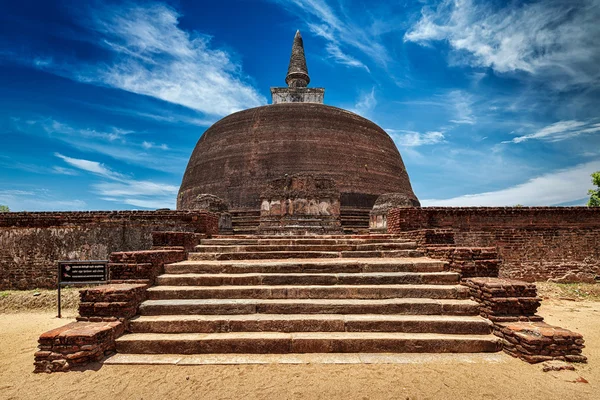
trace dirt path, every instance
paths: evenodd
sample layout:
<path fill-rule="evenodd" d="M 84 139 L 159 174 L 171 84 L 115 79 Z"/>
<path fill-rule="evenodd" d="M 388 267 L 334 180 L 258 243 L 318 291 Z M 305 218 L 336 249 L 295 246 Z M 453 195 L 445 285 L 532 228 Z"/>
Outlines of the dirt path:
<path fill-rule="evenodd" d="M 0 399 L 179 399 L 358 399 L 596 399 L 600 398 L 600 302 L 545 301 L 540 313 L 551 323 L 579 331 L 585 336 L 587 348 L 583 352 L 590 360 L 587 365 L 577 365 L 577 371 L 543 372 L 540 365 L 533 366 L 507 356 L 504 363 L 458 363 L 451 364 L 429 363 L 385 365 L 255 365 L 233 366 L 125 366 L 97 365 L 92 369 L 81 372 L 47 374 L 33 374 L 33 357 L 37 338 L 41 332 L 67 323 L 69 319 L 58 320 L 50 313 L 0 314 Z M 573 382 L 582 377 L 590 383 Z"/>

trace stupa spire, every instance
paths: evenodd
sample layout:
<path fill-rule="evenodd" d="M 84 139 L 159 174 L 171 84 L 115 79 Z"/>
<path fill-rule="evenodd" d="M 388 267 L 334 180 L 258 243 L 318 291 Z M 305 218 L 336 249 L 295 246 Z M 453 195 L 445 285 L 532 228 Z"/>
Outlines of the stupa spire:
<path fill-rule="evenodd" d="M 306 87 L 310 81 L 305 57 L 302 37 L 299 30 L 295 34 L 287 75 L 285 80 L 289 88 L 296 87 Z"/>

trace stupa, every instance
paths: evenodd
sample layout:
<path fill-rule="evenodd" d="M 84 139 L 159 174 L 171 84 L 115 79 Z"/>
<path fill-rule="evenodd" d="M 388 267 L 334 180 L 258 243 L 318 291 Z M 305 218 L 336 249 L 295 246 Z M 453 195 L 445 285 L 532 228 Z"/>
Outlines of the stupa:
<path fill-rule="evenodd" d="M 288 176 L 309 175 L 319 179 L 330 179 L 337 185 L 341 214 L 361 212 L 367 218 L 363 221 L 368 228 L 368 213 L 380 195 L 386 193 L 399 193 L 418 205 L 418 200 L 413 192 L 401 155 L 389 135 L 375 123 L 352 112 L 323 104 L 324 88 L 307 88 L 310 82 L 302 38 L 299 31 L 295 34 L 286 81 L 287 87 L 271 89 L 272 104 L 240 111 L 225 117 L 206 130 L 197 143 L 187 166 L 179 192 L 177 209 L 193 209 L 196 197 L 204 193 L 217 196 L 225 201 L 233 215 L 237 212 L 260 211 L 263 194 L 273 182 Z"/>

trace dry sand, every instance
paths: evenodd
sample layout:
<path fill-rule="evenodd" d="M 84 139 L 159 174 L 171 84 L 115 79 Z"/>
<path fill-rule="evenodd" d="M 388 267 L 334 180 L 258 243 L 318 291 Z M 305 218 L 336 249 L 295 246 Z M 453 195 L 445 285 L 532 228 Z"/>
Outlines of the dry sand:
<path fill-rule="evenodd" d="M 540 365 L 531 365 L 505 355 L 501 363 L 450 363 L 318 365 L 261 365 L 147 366 L 95 365 L 89 370 L 50 374 L 33 374 L 33 358 L 37 337 L 42 332 L 69 322 L 69 318 L 55 319 L 53 313 L 0 314 L 0 399 L 197 399 L 444 399 L 600 399 L 600 302 L 545 301 L 539 313 L 546 317 L 547 322 L 578 331 L 584 335 L 587 347 L 584 351 L 590 363 L 576 365 L 577 371 L 543 372 Z"/>

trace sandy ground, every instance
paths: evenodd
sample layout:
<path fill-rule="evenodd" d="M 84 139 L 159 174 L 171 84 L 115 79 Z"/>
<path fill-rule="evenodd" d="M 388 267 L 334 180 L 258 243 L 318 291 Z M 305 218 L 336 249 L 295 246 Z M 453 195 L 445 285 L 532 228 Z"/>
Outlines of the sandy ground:
<path fill-rule="evenodd" d="M 0 314 L 0 399 L 179 399 L 466 399 L 600 399 L 600 302 L 575 302 L 563 301 L 545 301 L 540 311 L 549 323 L 569 328 L 583 333 L 587 347 L 583 353 L 589 357 L 589 363 L 576 365 L 577 371 L 543 372 L 540 365 L 530 365 L 508 356 L 501 363 L 437 363 L 357 365 L 279 365 L 130 366 L 97 364 L 88 370 L 53 374 L 33 374 L 33 357 L 39 333 L 69 322 L 70 318 L 56 319 L 53 313 L 34 313 Z M 75 316 L 72 310 L 66 315 Z"/>

